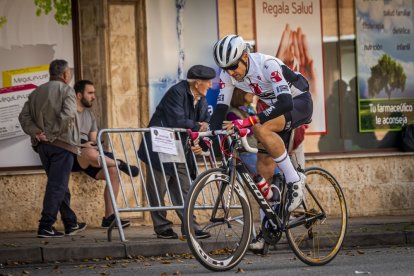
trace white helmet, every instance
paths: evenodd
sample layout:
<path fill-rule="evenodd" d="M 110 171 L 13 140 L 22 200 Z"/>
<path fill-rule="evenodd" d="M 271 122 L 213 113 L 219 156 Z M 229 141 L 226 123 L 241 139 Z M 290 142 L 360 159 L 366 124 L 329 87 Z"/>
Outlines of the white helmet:
<path fill-rule="evenodd" d="M 246 44 L 241 36 L 235 35 L 227 35 L 216 43 L 213 51 L 214 59 L 217 65 L 221 68 L 228 67 L 237 63 L 246 49 Z"/>

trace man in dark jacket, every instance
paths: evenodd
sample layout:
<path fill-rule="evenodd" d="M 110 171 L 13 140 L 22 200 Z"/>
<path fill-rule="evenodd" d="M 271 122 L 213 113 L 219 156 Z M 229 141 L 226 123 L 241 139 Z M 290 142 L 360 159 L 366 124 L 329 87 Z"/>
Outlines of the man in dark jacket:
<path fill-rule="evenodd" d="M 209 88 L 212 86 L 212 80 L 216 75 L 214 69 L 201 65 L 195 65 L 188 70 L 187 79 L 180 82 L 172 86 L 166 93 L 157 107 L 155 112 L 150 120 L 149 127 L 183 128 L 195 131 L 207 131 L 210 117 L 207 102 L 205 97 Z M 163 206 L 164 204 L 163 200 L 166 193 L 166 187 L 161 167 L 162 166 L 157 152 L 153 152 L 150 133 L 146 133 L 144 137 L 147 143 L 156 185 L 153 183 L 149 166 L 147 166 L 147 189 L 151 206 L 159 206 L 157 193 Z M 181 194 L 177 187 L 181 184 L 183 199 L 187 194 L 190 186 L 190 182 L 186 171 L 185 164 L 181 163 L 177 163 L 177 168 L 178 180 L 175 176 L 173 164 L 169 163 L 163 164 L 172 201 L 174 205 L 182 205 Z M 166 217 L 166 211 L 151 212 L 155 232 L 158 238 L 173 239 L 179 236 L 171 229 L 172 223 Z M 138 153 L 141 160 L 148 164 L 149 163 L 144 144 L 142 142 Z M 200 238 L 206 238 L 211 235 L 198 229 L 195 234 Z M 183 218 L 183 210 L 176 210 L 177 214 L 182 222 Z M 198 144 L 193 150 L 195 152 L 200 151 Z M 186 141 L 185 136 L 182 136 L 182 142 Z M 185 144 L 184 148 L 189 148 Z"/>

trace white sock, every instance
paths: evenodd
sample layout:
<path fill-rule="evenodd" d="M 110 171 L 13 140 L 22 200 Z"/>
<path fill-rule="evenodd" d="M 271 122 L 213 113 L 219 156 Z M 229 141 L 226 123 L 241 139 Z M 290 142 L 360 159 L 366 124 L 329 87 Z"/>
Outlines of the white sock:
<path fill-rule="evenodd" d="M 298 174 L 293 166 L 291 161 L 288 155 L 286 149 L 283 154 L 280 157 L 274 158 L 274 160 L 279 168 L 283 173 L 285 177 L 287 183 L 297 182 L 300 178 Z"/>

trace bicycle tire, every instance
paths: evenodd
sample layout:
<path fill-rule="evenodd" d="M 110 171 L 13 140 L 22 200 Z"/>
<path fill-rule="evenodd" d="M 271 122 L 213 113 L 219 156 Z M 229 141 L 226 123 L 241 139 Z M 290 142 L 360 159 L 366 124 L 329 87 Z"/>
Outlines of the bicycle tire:
<path fill-rule="evenodd" d="M 293 251 L 298 258 L 305 263 L 312 266 L 318 266 L 327 264 L 334 259 L 340 250 L 346 234 L 347 224 L 347 208 L 345 198 L 342 190 L 336 179 L 327 171 L 321 168 L 316 167 L 312 167 L 305 170 L 306 180 L 306 188 L 304 192 L 303 202 L 298 209 L 295 210 L 290 214 L 295 218 L 288 223 L 292 225 L 304 218 L 311 219 L 308 223 L 287 229 L 286 234 L 288 242 Z M 313 219 L 317 214 L 322 216 L 317 219 Z"/>
<path fill-rule="evenodd" d="M 246 252 L 251 236 L 253 222 L 249 200 L 243 186 L 235 180 L 233 194 L 229 196 L 230 177 L 224 169 L 216 168 L 205 171 L 195 179 L 187 196 L 184 212 L 184 229 L 187 239 L 188 246 L 195 257 L 203 266 L 212 271 L 223 271 L 230 270 L 242 260 Z M 215 218 L 224 218 L 224 213 L 223 202 L 226 206 L 229 197 L 232 207 L 229 212 L 229 221 L 224 221 L 212 220 L 211 216 L 215 201 L 219 202 Z M 211 234 L 210 238 L 204 240 L 198 239 L 195 233 L 195 220 L 203 231 L 207 231 Z"/>

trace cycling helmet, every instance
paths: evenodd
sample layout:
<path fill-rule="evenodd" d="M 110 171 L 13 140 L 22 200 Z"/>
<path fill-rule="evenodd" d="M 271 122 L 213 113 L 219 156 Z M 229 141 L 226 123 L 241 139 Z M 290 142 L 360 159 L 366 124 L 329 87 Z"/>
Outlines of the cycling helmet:
<path fill-rule="evenodd" d="M 227 35 L 216 43 L 214 47 L 213 53 L 215 62 L 219 67 L 224 68 L 228 67 L 237 63 L 242 56 L 243 52 L 246 48 L 246 44 L 241 36 L 235 35 Z"/>

